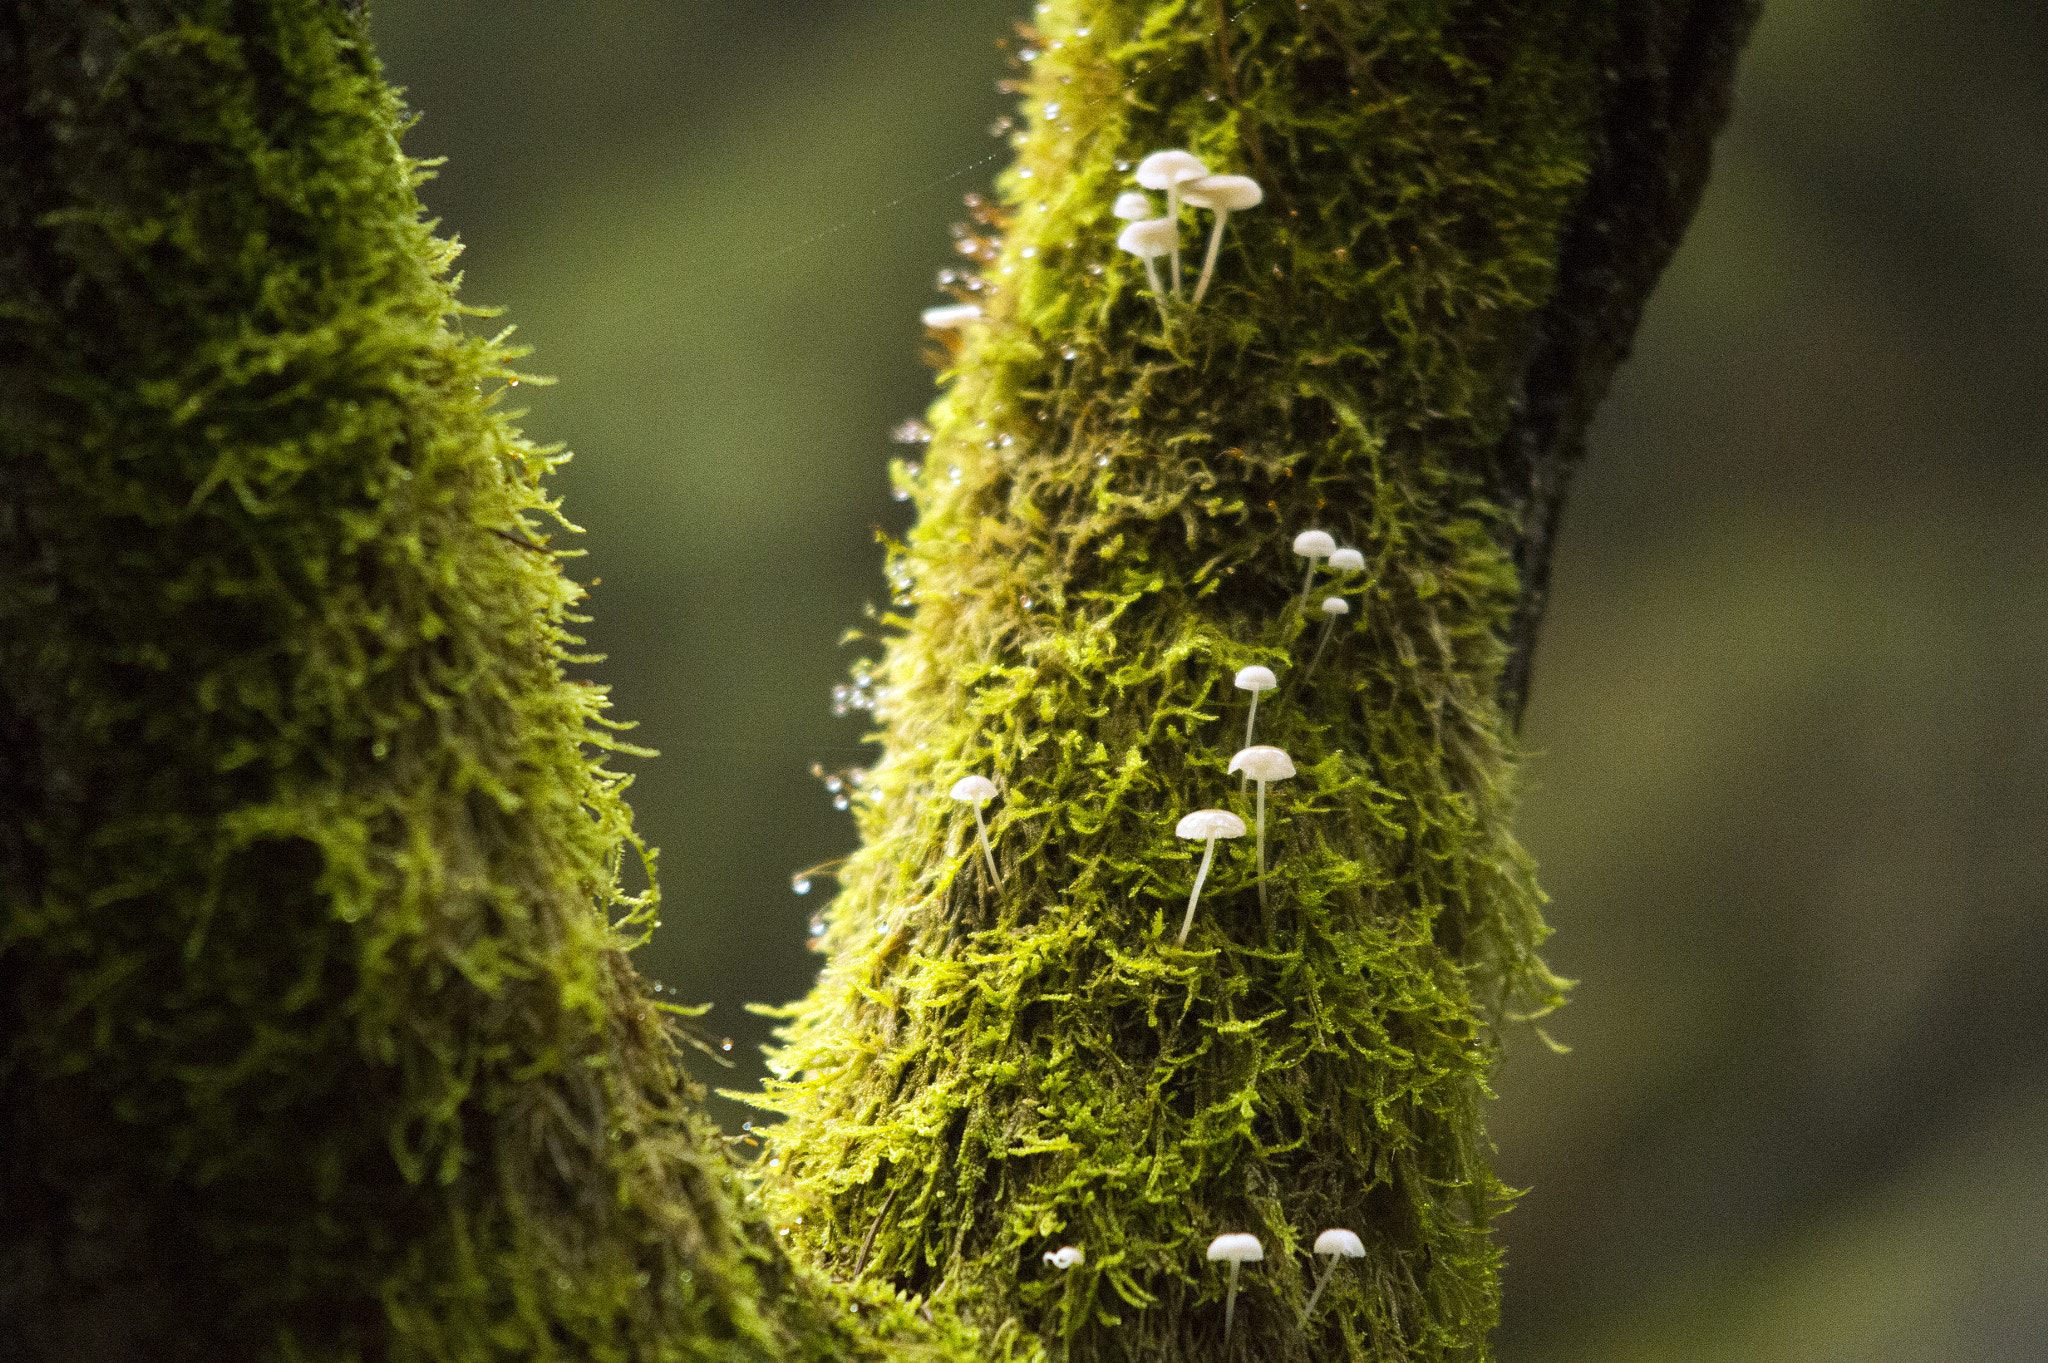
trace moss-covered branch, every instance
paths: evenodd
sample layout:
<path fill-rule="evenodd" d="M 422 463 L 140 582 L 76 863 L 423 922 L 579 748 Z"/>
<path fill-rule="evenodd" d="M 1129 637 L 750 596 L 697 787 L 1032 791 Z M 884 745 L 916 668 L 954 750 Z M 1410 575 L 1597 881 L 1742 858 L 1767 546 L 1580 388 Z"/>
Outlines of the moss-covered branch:
<path fill-rule="evenodd" d="M 882 617 L 876 666 L 884 755 L 861 797 L 863 843 L 830 915 L 830 961 L 813 996 L 792 1012 L 769 1105 L 787 1115 L 770 1192 L 796 1246 L 842 1274 L 859 1270 L 953 1305 L 986 1335 L 1043 1336 L 1059 1358 L 1218 1359 L 1226 1279 L 1202 1254 L 1218 1232 L 1252 1231 L 1268 1249 L 1237 1302 L 1232 1358 L 1439 1358 L 1483 1354 L 1499 1297 L 1488 1220 L 1507 1194 L 1489 1170 L 1479 1107 L 1501 1020 L 1554 1005 L 1561 986 L 1537 958 L 1540 898 L 1513 834 L 1513 721 L 1499 697 L 1523 593 L 1517 571 L 1533 474 L 1501 471 L 1521 421 L 1565 254 L 1607 150 L 1614 55 L 1654 8 L 1569 2 L 1212 4 L 1054 0 L 1025 35 L 1024 131 L 970 293 L 987 314 L 954 350 L 922 470 L 903 468 L 920 520 L 892 561 L 900 613 Z M 1265 204 L 1234 218 L 1206 303 L 1157 305 L 1140 262 L 1117 251 L 1112 205 L 1141 156 L 1171 146 L 1263 183 Z M 1224 844 L 1192 937 L 1174 943 L 1199 848 L 1173 836 L 1177 818 L 1209 805 L 1254 812 L 1225 769 L 1246 722 L 1234 672 L 1258 663 L 1282 677 L 1257 722 L 1301 770 L 1273 793 L 1273 867 L 1261 894 L 1249 846 Z M 1313 526 L 1364 550 L 1365 571 L 1325 587 L 1351 604 L 1319 671 L 1306 674 L 1322 616 L 1304 605 L 1293 536 Z M 1355 1227 L 1367 1249 L 1302 1324 L 1310 1241 L 1326 1226 Z M 975 860 L 972 821 L 943 795 L 966 772 L 995 777 L 999 884 Z M 1670 243 L 1627 286 L 1637 307 Z M 1061 1271 L 1042 1255 L 1066 1243 L 1087 1259 Z"/>

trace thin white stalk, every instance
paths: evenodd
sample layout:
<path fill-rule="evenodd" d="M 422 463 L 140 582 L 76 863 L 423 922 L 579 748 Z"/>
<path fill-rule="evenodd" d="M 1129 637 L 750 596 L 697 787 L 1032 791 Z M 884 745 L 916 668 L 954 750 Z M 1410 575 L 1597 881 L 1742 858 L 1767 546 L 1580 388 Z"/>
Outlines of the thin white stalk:
<path fill-rule="evenodd" d="M 1252 747 L 1253 731 L 1260 692 L 1253 689 L 1250 709 L 1248 716 L 1244 742 L 1242 747 Z M 1249 773 L 1241 773 L 1240 792 L 1245 789 L 1249 781 Z"/>
<path fill-rule="evenodd" d="M 1234 1300 L 1237 1289 L 1240 1261 L 1233 1258 L 1230 1262 L 1230 1270 L 1226 1301 L 1226 1325 L 1224 1339 L 1224 1347 L 1226 1351 L 1231 1332 L 1234 1310 Z"/>
<path fill-rule="evenodd" d="M 1149 256 L 1144 258 L 1149 282 L 1157 304 L 1161 313 L 1163 327 L 1170 325 L 1165 296 L 1154 258 Z"/>
<path fill-rule="evenodd" d="M 1191 299 L 1191 304 L 1199 304 L 1204 296 L 1211 279 L 1217 260 L 1225 223 L 1229 213 L 1229 209 L 1216 209 L 1216 218 L 1206 256 L 1203 270 Z"/>
<path fill-rule="evenodd" d="M 1319 560 L 1311 555 L 1308 560 L 1308 568 L 1305 577 L 1300 606 L 1305 611 L 1308 602 L 1313 579 Z"/>
<path fill-rule="evenodd" d="M 1002 879 L 996 867 L 980 808 L 977 804 L 974 811 L 981 848 L 984 854 L 993 885 L 1000 887 Z"/>
<path fill-rule="evenodd" d="M 1300 1316 L 1300 1325 L 1305 1327 L 1317 1301 L 1334 1274 L 1338 1260 L 1337 1256 L 1331 1255 L 1328 1265 L 1316 1284 Z"/>
<path fill-rule="evenodd" d="M 1260 901 L 1263 909 L 1266 904 L 1267 887 L 1265 881 L 1266 866 L 1264 829 L 1263 825 L 1265 781 L 1261 779 L 1257 784 L 1257 847 Z"/>
<path fill-rule="evenodd" d="M 1175 945 L 1183 945 L 1193 922 L 1201 889 L 1211 864 L 1216 837 L 1212 836 L 1206 840 L 1204 855 L 1194 884 L 1185 918 Z"/>
<path fill-rule="evenodd" d="M 1337 616 L 1333 614 L 1326 618 L 1326 625 L 1309 667 L 1303 674 L 1304 680 L 1312 675 L 1333 633 Z"/>
<path fill-rule="evenodd" d="M 1178 219 L 1178 181 L 1170 179 L 1167 187 L 1168 201 L 1166 217 L 1174 225 L 1174 238 L 1171 254 L 1171 278 L 1174 299 L 1178 300 L 1181 292 L 1181 269 L 1179 252 Z"/>

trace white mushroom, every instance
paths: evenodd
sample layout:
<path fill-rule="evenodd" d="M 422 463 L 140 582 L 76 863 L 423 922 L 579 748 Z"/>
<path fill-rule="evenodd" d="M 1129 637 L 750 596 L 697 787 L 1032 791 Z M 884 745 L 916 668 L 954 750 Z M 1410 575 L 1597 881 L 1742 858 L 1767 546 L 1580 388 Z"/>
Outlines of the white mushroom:
<path fill-rule="evenodd" d="M 1337 548 L 1328 558 L 1328 567 L 1334 572 L 1354 572 L 1363 570 L 1365 563 L 1362 552 L 1355 548 Z"/>
<path fill-rule="evenodd" d="M 1293 543 L 1293 552 L 1309 561 L 1302 594 L 1302 607 L 1306 607 L 1315 569 L 1318 561 L 1332 556 L 1336 549 L 1335 541 L 1328 533 L 1320 530 L 1306 530 L 1297 535 Z"/>
<path fill-rule="evenodd" d="M 1180 186 L 1185 182 L 1208 176 L 1208 167 L 1197 158 L 1182 149 L 1151 153 L 1139 163 L 1134 177 L 1142 188 L 1166 190 L 1168 197 L 1165 219 L 1174 228 L 1174 240 L 1172 246 L 1171 279 L 1174 296 L 1179 298 L 1181 277 L 1178 249 L 1178 218 Z"/>
<path fill-rule="evenodd" d="M 1244 740 L 1246 747 L 1251 745 L 1259 696 L 1262 691 L 1276 688 L 1277 680 L 1273 672 L 1266 667 L 1253 665 L 1241 669 L 1236 673 L 1234 683 L 1237 689 L 1242 689 L 1251 693 L 1251 700 Z"/>
<path fill-rule="evenodd" d="M 1178 187 L 1182 200 L 1196 207 L 1211 210 L 1216 215 L 1203 269 L 1191 299 L 1194 304 L 1200 303 L 1210 282 L 1217 259 L 1225 224 L 1230 213 L 1257 206 L 1263 200 L 1263 191 L 1256 181 L 1240 175 L 1211 175 L 1181 183 Z"/>
<path fill-rule="evenodd" d="M 1216 1237 L 1208 1246 L 1207 1257 L 1210 1262 L 1225 1261 L 1230 1263 L 1229 1281 L 1226 1298 L 1226 1314 L 1224 1346 L 1227 1351 L 1234 1312 L 1234 1303 L 1240 1267 L 1243 1262 L 1263 1261 L 1263 1248 L 1257 1237 L 1248 1233 L 1228 1233 Z"/>
<path fill-rule="evenodd" d="M 1196 811 L 1184 816 L 1176 826 L 1176 835 L 1184 839 L 1205 839 L 1205 848 L 1182 927 L 1176 941 L 1177 946 L 1184 944 L 1193 920 L 1201 889 L 1212 862 L 1215 839 L 1240 837 L 1247 831 L 1241 818 L 1227 811 L 1210 809 Z"/>
<path fill-rule="evenodd" d="M 933 307 L 924 310 L 921 315 L 922 325 L 935 330 L 959 330 L 982 317 L 982 309 L 977 304 L 957 304 Z"/>
<path fill-rule="evenodd" d="M 980 842 L 992 881 L 997 887 L 1002 883 L 991 849 L 980 807 L 997 794 L 997 787 L 986 777 L 977 774 L 961 778 L 951 789 L 950 796 L 953 800 L 968 803 L 972 806 Z"/>
<path fill-rule="evenodd" d="M 1338 618 L 1349 613 L 1349 604 L 1342 597 L 1332 596 L 1324 598 L 1322 610 L 1326 617 L 1326 625 L 1310 664 L 1303 674 L 1304 681 L 1312 675 L 1333 632 Z"/>
<path fill-rule="evenodd" d="M 1063 1246 L 1057 1250 L 1047 1252 L 1042 1256 L 1046 1265 L 1063 1270 L 1072 1268 L 1084 1262 L 1085 1254 L 1080 1248 L 1072 1246 Z"/>
<path fill-rule="evenodd" d="M 1178 235 L 1172 222 L 1165 218 L 1132 221 L 1120 233 L 1117 244 L 1120 248 L 1143 259 L 1151 287 L 1160 308 L 1163 323 L 1167 320 L 1166 301 L 1155 263 L 1157 257 L 1174 249 Z"/>
<path fill-rule="evenodd" d="M 1279 748 L 1267 745 L 1246 747 L 1234 756 L 1228 768 L 1229 773 L 1246 772 L 1257 785 L 1257 859 L 1261 907 L 1266 903 L 1265 872 L 1266 868 L 1263 818 L 1267 782 L 1294 778 L 1296 770 L 1288 754 Z"/>
<path fill-rule="evenodd" d="M 1115 217 L 1132 221 L 1150 218 L 1153 210 L 1149 196 L 1137 191 L 1125 191 L 1119 195 L 1114 204 L 1113 212 Z"/>
<path fill-rule="evenodd" d="M 1349 1229 L 1334 1228 L 1325 1230 L 1317 1237 L 1313 1247 L 1314 1254 L 1328 1257 L 1329 1263 L 1319 1278 L 1301 1314 L 1300 1323 L 1305 1327 L 1317 1301 L 1333 1275 L 1340 1258 L 1363 1258 L 1365 1252 L 1359 1237 Z"/>

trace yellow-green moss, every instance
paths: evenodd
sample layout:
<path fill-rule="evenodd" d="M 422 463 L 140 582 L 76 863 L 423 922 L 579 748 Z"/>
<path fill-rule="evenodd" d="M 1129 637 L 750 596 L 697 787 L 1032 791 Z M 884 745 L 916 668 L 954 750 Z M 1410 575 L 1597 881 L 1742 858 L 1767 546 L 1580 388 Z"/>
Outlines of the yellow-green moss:
<path fill-rule="evenodd" d="M 1224 1286 L 1202 1249 L 1220 1231 L 1255 1231 L 1269 1257 L 1246 1271 L 1232 1356 L 1273 1360 L 1480 1357 L 1499 1300 L 1488 1220 L 1506 1196 L 1486 1162 L 1479 1104 L 1502 1017 L 1553 1006 L 1561 986 L 1536 957 L 1540 896 L 1512 834 L 1513 744 L 1494 693 L 1517 587 L 1501 513 L 1480 498 L 1480 474 L 1505 425 L 1530 317 L 1549 291 L 1561 230 L 1588 165 L 1608 8 L 1556 0 L 1509 3 L 1128 3 L 1053 0 L 1022 38 L 1024 127 L 971 293 L 989 315 L 954 351 L 923 469 L 898 467 L 920 516 L 890 565 L 899 594 L 876 666 L 883 755 L 857 803 L 863 839 L 830 912 L 824 976 L 789 1018 L 766 1105 L 784 1114 L 766 1192 L 793 1245 L 816 1263 L 932 1295 L 981 1329 L 1043 1336 L 1058 1359 L 1217 1360 Z M 1161 318 L 1109 210 L 1139 157 L 1169 146 L 1264 184 L 1265 204 L 1234 216 L 1209 300 Z M 1251 810 L 1225 769 L 1245 723 L 1234 671 L 1257 662 L 1281 675 L 1259 712 L 1260 738 L 1292 753 L 1301 775 L 1269 792 L 1270 904 L 1260 908 L 1249 840 L 1223 845 L 1188 946 L 1173 945 L 1199 849 L 1172 836 L 1179 815 L 1208 805 Z M 1312 680 L 1301 677 L 1322 618 L 1303 619 L 1294 533 L 1318 525 L 1366 553 L 1349 615 Z M 1308 1242 L 1333 1224 L 1357 1229 L 1368 1258 L 1344 1269 L 1304 1330 Z M 989 816 L 1005 883 L 991 887 L 950 784 L 972 771 L 1005 785 Z M 1208 216 L 1189 213 L 1184 248 L 1198 267 Z M 1088 1259 L 1061 1273 L 1040 1258 L 1065 1243 Z"/>
<path fill-rule="evenodd" d="M 353 17 L 331 0 L 24 5 L 0 24 L 0 555 L 0 1318 L 0 1355 L 25 1359 L 753 1360 L 963 1356 L 962 1336 L 929 1327 L 883 1289 L 848 1299 L 788 1264 L 718 1144 L 693 1117 L 672 1025 L 623 954 L 647 934 L 656 899 L 621 891 L 621 856 L 652 859 L 633 834 L 600 689 L 572 679 L 579 588 L 563 574 L 544 476 L 556 456 L 523 440 L 498 404 L 518 352 L 472 336 L 413 190 L 424 172 L 398 151 L 404 118 Z"/>

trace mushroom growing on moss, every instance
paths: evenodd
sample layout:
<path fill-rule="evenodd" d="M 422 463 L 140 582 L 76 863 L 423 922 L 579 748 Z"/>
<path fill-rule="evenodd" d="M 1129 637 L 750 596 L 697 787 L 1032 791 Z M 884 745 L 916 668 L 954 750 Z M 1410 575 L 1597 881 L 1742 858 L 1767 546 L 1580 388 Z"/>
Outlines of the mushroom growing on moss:
<path fill-rule="evenodd" d="M 1336 549 L 1328 558 L 1328 566 L 1332 572 L 1350 573 L 1360 571 L 1364 568 L 1365 562 L 1361 551 L 1355 548 L 1346 547 Z"/>
<path fill-rule="evenodd" d="M 978 774 L 964 777 L 955 783 L 950 792 L 950 799 L 972 805 L 981 847 L 985 857 L 992 883 L 1000 887 L 1002 880 L 997 870 L 980 807 L 997 794 L 997 788 L 989 779 Z"/>
<path fill-rule="evenodd" d="M 1234 756 L 1228 768 L 1230 773 L 1245 772 L 1257 783 L 1257 859 L 1260 901 L 1263 908 L 1266 902 L 1264 816 L 1265 790 L 1267 782 L 1293 778 L 1296 770 L 1288 754 L 1277 747 L 1266 745 L 1246 747 Z"/>
<path fill-rule="evenodd" d="M 1135 221 L 1128 224 L 1118 236 L 1118 247 L 1143 259 L 1151 288 L 1160 309 L 1163 325 L 1167 322 L 1168 316 L 1165 297 L 1155 263 L 1157 258 L 1173 249 L 1178 237 L 1170 219 L 1161 218 Z"/>
<path fill-rule="evenodd" d="M 1275 674 L 1267 667 L 1252 665 L 1241 669 L 1235 674 L 1234 687 L 1251 692 L 1251 702 L 1248 714 L 1244 742 L 1247 747 L 1251 746 L 1259 696 L 1262 691 L 1275 688 L 1277 684 Z"/>
<path fill-rule="evenodd" d="M 1063 1270 L 1077 1266 L 1085 1261 L 1085 1254 L 1080 1248 L 1073 1246 L 1064 1246 L 1054 1251 L 1048 1251 L 1042 1256 L 1046 1265 Z"/>
<path fill-rule="evenodd" d="M 1318 561 L 1329 558 L 1336 550 L 1335 540 L 1328 533 L 1320 530 L 1306 530 L 1298 534 L 1293 541 L 1293 553 L 1308 559 L 1308 566 L 1304 581 L 1301 604 L 1305 610 Z"/>
<path fill-rule="evenodd" d="M 1176 826 L 1176 833 L 1181 839 L 1205 839 L 1204 853 L 1191 894 L 1184 922 L 1176 939 L 1176 945 L 1183 945 L 1191 927 L 1202 886 L 1212 862 L 1215 839 L 1240 837 L 1247 831 L 1241 818 L 1227 811 L 1208 809 L 1193 812 L 1183 817 Z"/>
<path fill-rule="evenodd" d="M 1256 181 L 1242 175 L 1211 175 L 1183 182 L 1178 186 L 1182 200 L 1188 204 L 1215 212 L 1215 220 L 1202 272 L 1190 301 L 1195 304 L 1200 303 L 1212 278 L 1229 213 L 1257 206 L 1263 200 L 1263 191 Z"/>
<path fill-rule="evenodd" d="M 1304 681 L 1312 675 L 1332 635 L 1338 618 L 1349 613 L 1349 604 L 1341 596 L 1325 597 L 1321 608 L 1326 617 L 1326 625 L 1309 666 L 1302 674 Z"/>
<path fill-rule="evenodd" d="M 1118 196 L 1114 204 L 1113 213 L 1116 218 L 1132 221 L 1152 218 L 1152 206 L 1149 196 L 1137 191 L 1125 191 Z"/>
<path fill-rule="evenodd" d="M 1208 1246 L 1207 1257 L 1210 1262 L 1227 1261 L 1230 1265 L 1226 1304 L 1224 1346 L 1226 1350 L 1231 1331 L 1240 1265 L 1245 1262 L 1263 1261 L 1263 1248 L 1257 1237 L 1248 1233 L 1228 1233 L 1216 1237 Z"/>
<path fill-rule="evenodd" d="M 1301 1314 L 1300 1323 L 1305 1327 L 1317 1301 L 1333 1275 L 1340 1258 L 1363 1258 L 1365 1253 L 1360 1239 L 1351 1229 L 1333 1228 L 1322 1231 L 1314 1243 L 1313 1253 L 1328 1257 L 1328 1265 L 1320 1276 Z"/>
<path fill-rule="evenodd" d="M 1179 196 L 1182 183 L 1208 176 L 1208 166 L 1183 149 L 1151 153 L 1139 163 L 1135 175 L 1138 185 L 1148 189 L 1164 189 L 1168 195 L 1167 212 L 1162 220 L 1171 226 L 1173 234 L 1171 249 L 1171 278 L 1174 297 L 1179 298 L 1181 281 L 1178 241 Z"/>

